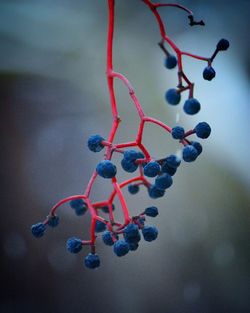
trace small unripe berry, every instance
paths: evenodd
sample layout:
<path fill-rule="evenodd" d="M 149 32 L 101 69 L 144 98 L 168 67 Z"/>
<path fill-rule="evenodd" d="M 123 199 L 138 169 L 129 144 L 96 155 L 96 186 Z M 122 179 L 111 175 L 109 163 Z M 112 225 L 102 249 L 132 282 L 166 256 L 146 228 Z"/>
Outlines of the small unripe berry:
<path fill-rule="evenodd" d="M 96 221 L 95 228 L 95 232 L 104 232 L 102 231 L 106 230 L 106 224 L 104 222 L 97 220 Z"/>
<path fill-rule="evenodd" d="M 75 238 L 77 237 L 72 237 L 67 240 L 66 247 L 68 251 L 75 254 L 81 251 L 82 247 L 82 243 L 81 239 Z"/>
<path fill-rule="evenodd" d="M 149 207 L 145 209 L 145 215 L 152 217 L 156 217 L 158 214 L 158 209 L 156 207 L 152 206 L 153 207 Z"/>
<path fill-rule="evenodd" d="M 142 231 L 143 236 L 145 241 L 151 242 L 152 241 L 156 239 L 158 235 L 158 231 L 156 227 L 152 226 L 145 226 Z"/>
<path fill-rule="evenodd" d="M 45 232 L 46 228 L 46 226 L 42 223 L 40 222 L 31 226 L 31 231 L 34 237 L 39 238 L 43 236 Z"/>
<path fill-rule="evenodd" d="M 154 177 L 158 175 L 161 169 L 160 164 L 154 161 L 150 161 L 150 162 L 146 164 L 143 170 L 144 171 L 144 175 L 148 176 L 149 177 Z"/>
<path fill-rule="evenodd" d="M 90 253 L 85 257 L 84 262 L 85 266 L 90 269 L 94 269 L 100 266 L 100 259 L 98 255 L 96 254 Z"/>
<path fill-rule="evenodd" d="M 165 97 L 168 103 L 172 105 L 176 105 L 180 102 L 181 98 L 181 96 L 177 89 L 173 89 L 175 88 L 171 89 L 170 89 L 166 92 Z"/>
<path fill-rule="evenodd" d="M 229 47 L 230 46 L 229 41 L 225 39 L 221 39 L 217 44 L 217 50 L 222 51 L 226 51 Z"/>
<path fill-rule="evenodd" d="M 128 187 L 128 191 L 132 194 L 134 194 L 138 193 L 139 189 L 139 186 L 134 184 L 130 184 Z"/>
<path fill-rule="evenodd" d="M 194 130 L 195 130 L 197 137 L 204 139 L 208 138 L 209 137 L 211 132 L 211 128 L 208 123 L 204 122 L 201 122 L 197 124 Z"/>
<path fill-rule="evenodd" d="M 156 188 L 161 189 L 159 190 L 164 190 L 168 188 L 173 184 L 173 180 L 171 176 L 169 174 L 165 173 L 161 175 L 160 175 L 156 178 L 155 183 Z"/>
<path fill-rule="evenodd" d="M 104 147 L 104 145 L 102 145 L 102 141 L 105 139 L 99 135 L 93 135 L 89 137 L 88 142 L 88 147 L 91 151 L 96 152 L 97 152 L 101 151 Z"/>
<path fill-rule="evenodd" d="M 203 78 L 206 80 L 210 81 L 216 76 L 216 72 L 215 71 L 211 66 L 208 66 L 204 69 L 203 74 Z"/>
<path fill-rule="evenodd" d="M 52 227 L 56 227 L 59 223 L 59 217 L 56 215 L 52 215 L 48 217 L 48 226 Z"/>
<path fill-rule="evenodd" d="M 183 149 L 182 156 L 183 154 L 183 160 L 187 162 L 190 162 L 195 161 L 198 155 L 198 153 L 196 149 L 191 145 L 186 145 Z"/>
<path fill-rule="evenodd" d="M 119 240 L 117 241 L 116 241 L 113 247 L 113 250 L 115 254 L 119 257 L 126 255 L 129 251 L 129 246 L 127 242 L 123 240 Z"/>
<path fill-rule="evenodd" d="M 184 138 L 185 132 L 184 128 L 180 126 L 175 126 L 177 127 L 173 127 L 171 133 L 173 138 L 175 139 L 182 140 Z"/>
<path fill-rule="evenodd" d="M 189 98 L 191 99 L 187 99 L 184 104 L 183 109 L 186 114 L 192 115 L 197 114 L 200 110 L 201 106 L 199 101 L 198 100 L 194 98 Z"/>
<path fill-rule="evenodd" d="M 177 63 L 177 58 L 173 55 L 168 55 L 165 60 L 165 67 L 169 69 L 172 69 L 176 67 Z"/>
<path fill-rule="evenodd" d="M 102 235 L 102 239 L 105 244 L 109 246 L 111 246 L 115 243 L 114 242 L 112 235 L 110 231 L 105 231 Z M 115 235 L 115 238 L 118 239 L 118 237 L 119 236 Z"/>
<path fill-rule="evenodd" d="M 111 161 L 107 160 L 103 160 L 97 165 L 96 170 L 99 175 L 104 178 L 113 178 L 116 174 L 117 170 L 116 167 Z"/>

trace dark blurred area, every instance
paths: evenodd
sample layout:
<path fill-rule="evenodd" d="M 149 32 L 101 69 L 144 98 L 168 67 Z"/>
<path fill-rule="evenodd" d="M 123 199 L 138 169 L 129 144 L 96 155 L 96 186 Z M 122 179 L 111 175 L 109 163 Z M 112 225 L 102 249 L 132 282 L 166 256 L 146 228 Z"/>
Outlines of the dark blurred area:
<path fill-rule="evenodd" d="M 204 63 L 185 58 L 187 73 L 196 84 L 195 94 L 202 104 L 202 109 L 197 117 L 184 116 L 181 107 L 169 107 L 164 100 L 164 91 L 176 85 L 176 70 L 167 72 L 163 65 L 164 58 L 157 44 L 160 38 L 155 20 L 141 0 L 117 0 L 114 52 L 114 67 L 130 79 L 146 112 L 174 127 L 177 114 L 185 128 L 194 127 L 198 121 L 207 121 L 212 127 L 212 136 L 203 145 L 204 153 L 195 164 L 184 164 L 174 178 L 174 185 L 165 198 L 158 200 L 149 199 L 145 190 L 134 196 L 124 191 L 133 215 L 154 203 L 160 210 L 159 218 L 148 222 L 159 228 L 159 238 L 153 243 L 143 242 L 137 252 L 132 252 L 123 258 L 117 258 L 112 251 L 97 240 L 97 250 L 102 263 L 98 270 L 90 271 L 83 266 L 84 256 L 89 252 L 86 247 L 78 256 L 66 252 L 65 241 L 72 236 L 88 239 L 90 216 L 76 217 L 68 206 L 64 205 L 60 212 L 61 223 L 57 229 L 50 230 L 39 241 L 31 235 L 30 226 L 45 218 L 51 206 L 63 197 L 83 192 L 92 172 L 102 155 L 89 152 L 85 144 L 89 136 L 96 133 L 107 137 L 112 122 L 105 76 L 107 1 L 54 0 L 34 1 L 0 0 L 0 94 L 2 159 L 1 176 L 1 280 L 0 313 L 97 313 L 101 312 L 162 313 L 250 313 L 250 262 L 249 243 L 250 235 L 249 106 L 250 47 L 249 36 L 250 2 L 246 0 L 232 1 L 212 1 L 184 0 L 179 2 L 193 10 L 198 20 L 202 18 L 206 23 L 205 27 L 189 27 L 186 14 L 170 7 L 161 10 L 168 32 L 181 48 L 200 55 L 211 55 L 219 38 L 228 38 L 231 44 L 230 50 L 219 55 L 213 64 L 217 72 L 216 79 L 209 84 L 201 79 Z M 117 140 L 131 140 L 137 131 L 138 119 L 124 87 L 117 81 L 117 96 L 122 123 Z M 156 158 L 176 151 L 178 146 L 156 127 L 149 126 L 145 133 L 145 143 Z M 99 178 L 94 187 L 92 199 L 101 200 L 111 191 L 108 184 Z M 130 176 L 119 173 L 119 179 Z"/>

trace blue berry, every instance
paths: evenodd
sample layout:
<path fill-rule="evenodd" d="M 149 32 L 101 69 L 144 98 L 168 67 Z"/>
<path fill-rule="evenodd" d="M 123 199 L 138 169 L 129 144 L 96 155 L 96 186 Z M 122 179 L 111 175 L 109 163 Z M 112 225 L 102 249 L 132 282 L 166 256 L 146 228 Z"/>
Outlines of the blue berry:
<path fill-rule="evenodd" d="M 189 98 L 191 99 L 187 99 L 184 104 L 183 109 L 186 114 L 193 115 L 199 112 L 201 107 L 200 103 L 197 99 L 193 98 Z"/>
<path fill-rule="evenodd" d="M 111 246 L 115 243 L 114 242 L 112 235 L 110 231 L 105 231 L 102 235 L 102 239 L 104 243 L 105 244 L 109 246 Z M 118 239 L 118 237 L 119 236 L 115 235 L 115 238 Z"/>
<path fill-rule="evenodd" d="M 117 241 L 116 241 L 113 247 L 113 250 L 115 254 L 119 257 L 126 255 L 129 251 L 129 247 L 128 243 L 123 240 L 119 240 Z"/>
<path fill-rule="evenodd" d="M 138 243 L 129 243 L 129 249 L 130 251 L 134 251 L 138 249 L 139 245 Z"/>
<path fill-rule="evenodd" d="M 178 139 L 180 140 L 184 138 L 185 132 L 184 128 L 179 126 L 175 126 L 177 127 L 173 127 L 171 132 L 172 136 L 174 139 Z"/>
<path fill-rule="evenodd" d="M 186 145 L 183 149 L 182 153 L 183 157 L 183 160 L 187 162 L 190 162 L 195 161 L 198 155 L 198 153 L 196 149 L 191 145 Z"/>
<path fill-rule="evenodd" d="M 165 173 L 161 175 L 160 175 L 156 178 L 155 183 L 156 188 L 161 189 L 159 190 L 164 190 L 170 187 L 173 183 L 173 179 L 172 179 L 171 175 L 170 175 L 166 173 Z"/>
<path fill-rule="evenodd" d="M 173 168 L 168 165 L 167 163 L 163 163 L 162 166 L 162 172 L 165 173 L 166 173 L 172 176 L 176 173 L 177 169 L 178 168 Z"/>
<path fill-rule="evenodd" d="M 87 210 L 87 204 L 81 199 L 73 199 L 75 200 L 71 200 L 70 203 L 71 209 L 72 207 L 75 211 L 76 215 L 78 215 L 79 216 L 84 214 Z"/>
<path fill-rule="evenodd" d="M 145 226 L 142 231 L 143 236 L 145 241 L 151 242 L 152 241 L 156 239 L 158 235 L 158 231 L 156 227 L 152 226 Z"/>
<path fill-rule="evenodd" d="M 203 78 L 206 80 L 210 81 L 216 76 L 216 72 L 215 71 L 211 66 L 208 66 L 204 69 L 203 74 Z"/>
<path fill-rule="evenodd" d="M 146 164 L 143 170 L 144 171 L 144 175 L 148 176 L 149 177 L 154 177 L 158 175 L 161 169 L 161 168 L 158 162 L 152 161 L 150 161 L 150 162 Z"/>
<path fill-rule="evenodd" d="M 200 138 L 205 139 L 209 137 L 211 132 L 211 128 L 210 128 L 209 124 L 208 124 L 205 122 L 201 122 L 197 124 L 195 128 L 196 135 Z"/>
<path fill-rule="evenodd" d="M 96 220 L 95 228 L 95 232 L 104 232 L 102 231 L 106 230 L 106 224 L 98 220 Z"/>
<path fill-rule="evenodd" d="M 124 152 L 124 158 L 129 161 L 136 161 L 134 160 L 139 159 L 144 158 L 144 156 L 142 152 L 134 150 L 130 149 L 132 150 L 128 150 Z"/>
<path fill-rule="evenodd" d="M 170 89 L 166 92 L 165 97 L 168 103 L 172 105 L 176 105 L 180 102 L 181 98 L 181 96 L 177 89 Z"/>
<path fill-rule="evenodd" d="M 48 226 L 52 227 L 56 227 L 59 223 L 59 217 L 56 215 L 52 215 L 48 217 Z"/>
<path fill-rule="evenodd" d="M 97 165 L 96 170 L 99 175 L 104 178 L 113 178 L 116 174 L 117 170 L 116 167 L 111 161 L 107 160 L 103 160 Z"/>
<path fill-rule="evenodd" d="M 98 255 L 96 254 L 89 253 L 85 258 L 84 261 L 85 266 L 90 269 L 94 269 L 100 266 L 100 259 Z"/>
<path fill-rule="evenodd" d="M 168 55 L 165 60 L 165 64 L 166 68 L 171 69 L 175 68 L 177 64 L 177 58 L 173 55 Z"/>
<path fill-rule="evenodd" d="M 82 243 L 81 239 L 75 238 L 77 237 L 72 237 L 67 240 L 66 247 L 68 251 L 75 254 L 79 252 L 82 248 Z"/>
<path fill-rule="evenodd" d="M 97 134 L 98 135 L 93 135 L 89 137 L 87 145 L 88 145 L 89 150 L 94 151 L 92 152 L 97 152 L 101 151 L 104 147 L 104 145 L 102 145 L 102 140 L 103 142 L 104 138 Z"/>
<path fill-rule="evenodd" d="M 136 171 L 138 167 L 138 164 L 137 164 L 133 161 L 126 160 L 125 157 L 123 160 L 122 158 L 121 164 L 122 168 L 127 172 L 131 173 Z"/>
<path fill-rule="evenodd" d="M 104 206 L 101 208 L 104 213 L 109 213 L 109 207 L 108 206 Z M 115 209 L 115 205 L 113 203 L 112 205 L 112 211 L 116 210 Z"/>
<path fill-rule="evenodd" d="M 153 207 L 149 207 L 145 209 L 145 215 L 152 217 L 156 217 L 158 214 L 158 209 L 156 207 L 152 206 Z"/>
<path fill-rule="evenodd" d="M 165 190 L 158 189 L 155 185 L 153 185 L 149 187 L 148 190 L 149 196 L 154 199 L 159 198 L 164 196 L 165 192 Z"/>
<path fill-rule="evenodd" d="M 139 231 L 138 225 L 134 224 L 129 224 L 125 227 L 124 232 L 124 238 L 127 243 L 138 243 L 140 241 L 141 237 Z"/>
<path fill-rule="evenodd" d="M 224 39 L 221 39 L 217 44 L 217 50 L 222 51 L 224 51 L 228 49 L 230 45 L 228 40 Z"/>
<path fill-rule="evenodd" d="M 177 168 L 179 167 L 181 163 L 181 159 L 177 157 L 178 156 L 172 154 L 172 155 L 169 156 L 164 159 L 163 163 L 168 165 L 169 167 L 173 168 Z"/>
<path fill-rule="evenodd" d="M 139 186 L 134 184 L 130 184 L 128 187 L 128 191 L 132 194 L 134 194 L 138 193 L 139 189 Z"/>
<path fill-rule="evenodd" d="M 42 223 L 40 222 L 31 226 L 31 231 L 34 237 L 39 238 L 43 236 L 45 232 L 46 228 L 46 226 Z"/>
<path fill-rule="evenodd" d="M 191 144 L 197 151 L 198 155 L 200 155 L 201 154 L 203 149 L 201 144 L 198 142 L 192 141 Z"/>

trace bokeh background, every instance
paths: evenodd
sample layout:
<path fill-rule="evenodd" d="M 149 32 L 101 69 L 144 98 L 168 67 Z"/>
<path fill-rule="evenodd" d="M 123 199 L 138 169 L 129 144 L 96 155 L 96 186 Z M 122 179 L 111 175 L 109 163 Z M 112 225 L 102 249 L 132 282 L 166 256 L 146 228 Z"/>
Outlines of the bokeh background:
<path fill-rule="evenodd" d="M 111 250 L 98 241 L 97 250 L 103 265 L 96 271 L 87 270 L 83 265 L 83 258 L 88 252 L 86 248 L 80 255 L 72 255 L 65 250 L 65 242 L 70 235 L 88 238 L 89 216 L 78 219 L 67 205 L 61 209 L 61 225 L 39 240 L 31 236 L 30 225 L 43 219 L 52 205 L 63 197 L 83 191 L 100 156 L 87 151 L 86 142 L 90 134 L 97 133 L 107 137 L 112 122 L 105 76 L 107 8 L 105 0 L 42 0 L 0 0 L 0 52 L 1 166 L 1 280 L 0 313 L 96 313 L 100 312 L 163 313 L 250 313 L 249 196 L 250 177 L 249 164 L 249 94 L 250 56 L 249 35 L 250 2 L 246 0 L 231 1 L 225 0 L 184 0 L 180 2 L 193 10 L 197 19 L 204 19 L 206 27 L 189 27 L 186 13 L 170 8 L 161 10 L 169 34 L 182 49 L 202 55 L 211 55 L 219 38 L 230 39 L 231 49 L 218 55 L 214 63 L 217 74 L 215 79 L 210 83 L 201 79 L 205 63 L 185 58 L 185 68 L 191 80 L 196 82 L 195 95 L 202 104 L 202 109 L 196 117 L 184 116 L 181 105 L 172 108 L 165 103 L 164 94 L 167 89 L 176 86 L 176 70 L 168 71 L 163 66 L 164 57 L 157 44 L 160 38 L 155 19 L 141 0 L 117 0 L 114 57 L 115 69 L 125 74 L 133 84 L 146 112 L 172 126 L 176 125 L 176 115 L 180 116 L 180 123 L 187 129 L 193 127 L 200 121 L 208 121 L 212 128 L 212 136 L 203 143 L 204 153 L 194 164 L 183 164 L 174 178 L 174 185 L 162 200 L 149 199 L 145 190 L 132 197 L 125 191 L 131 211 L 135 214 L 152 204 L 159 206 L 160 216 L 149 223 L 158 226 L 159 238 L 153 243 L 142 242 L 138 251 L 118 259 Z M 125 88 L 117 81 L 117 96 L 122 123 L 116 140 L 129 140 L 136 134 L 138 119 Z M 145 143 L 156 158 L 178 151 L 176 143 L 165 133 L 153 126 L 148 126 L 145 132 Z M 95 184 L 92 199 L 103 199 L 111 189 L 105 180 L 99 179 Z M 119 171 L 119 179 L 129 176 Z M 117 215 L 120 209 L 117 203 Z"/>

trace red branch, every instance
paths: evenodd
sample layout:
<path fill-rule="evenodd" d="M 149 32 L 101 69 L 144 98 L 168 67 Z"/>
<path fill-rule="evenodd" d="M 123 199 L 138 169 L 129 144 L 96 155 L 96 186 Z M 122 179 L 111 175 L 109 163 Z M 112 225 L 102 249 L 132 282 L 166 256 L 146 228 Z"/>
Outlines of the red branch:
<path fill-rule="evenodd" d="M 106 74 L 110 99 L 111 109 L 113 121 L 111 129 L 107 141 L 101 142 L 105 147 L 105 159 L 111 159 L 114 152 L 123 153 L 125 148 L 136 147 L 141 150 L 145 157 L 143 160 L 138 160 L 140 174 L 128 180 L 118 183 L 116 178 L 111 179 L 113 190 L 107 200 L 91 203 L 90 198 L 91 191 L 97 177 L 97 172 L 94 171 L 83 195 L 76 195 L 63 199 L 53 206 L 50 211 L 50 215 L 55 215 L 56 211 L 62 204 L 75 199 L 83 199 L 88 207 L 92 218 L 91 227 L 91 239 L 81 242 L 92 246 L 92 253 L 95 249 L 94 245 L 96 240 L 95 229 L 95 225 L 97 220 L 101 221 L 106 224 L 109 230 L 113 232 L 119 232 L 129 223 L 134 219 L 130 215 L 122 190 L 126 186 L 135 182 L 139 185 L 143 185 L 148 189 L 151 185 L 143 175 L 142 164 L 143 161 L 150 161 L 152 158 L 149 152 L 142 142 L 145 123 L 152 123 L 158 125 L 169 133 L 171 133 L 171 128 L 164 123 L 152 117 L 146 116 L 138 99 L 136 96 L 134 87 L 124 75 L 113 70 L 113 42 L 115 15 L 115 0 L 107 0 L 109 15 L 108 20 L 107 53 Z M 127 88 L 138 114 L 140 119 L 137 135 L 135 141 L 123 143 L 113 143 L 121 120 L 119 116 L 114 88 L 114 79 L 118 79 L 122 81 Z M 192 11 L 178 4 L 164 4 L 154 3 L 148 0 L 142 0 L 151 11 L 155 17 L 158 24 L 162 42 L 158 43 L 166 54 L 168 53 L 164 46 L 164 42 L 170 45 L 177 55 L 178 65 L 179 91 L 182 92 L 189 89 L 189 97 L 193 97 L 194 82 L 192 84 L 183 71 L 182 56 L 185 55 L 200 60 L 210 62 L 209 58 L 202 57 L 185 52 L 180 50 L 174 42 L 167 36 L 164 24 L 160 15 L 158 9 L 165 7 L 175 7 L 185 11 L 192 16 Z M 116 195 L 120 202 L 124 218 L 123 224 L 115 220 L 112 210 L 112 204 Z M 109 210 L 109 222 L 98 215 L 98 210 L 104 206 L 108 206 Z M 179 142 L 184 145 L 188 143 L 186 139 Z M 183 79 L 187 84 L 186 88 L 182 86 Z M 192 134 L 192 130 L 186 133 L 186 136 Z M 44 222 L 46 224 L 48 221 L 48 217 Z"/>

